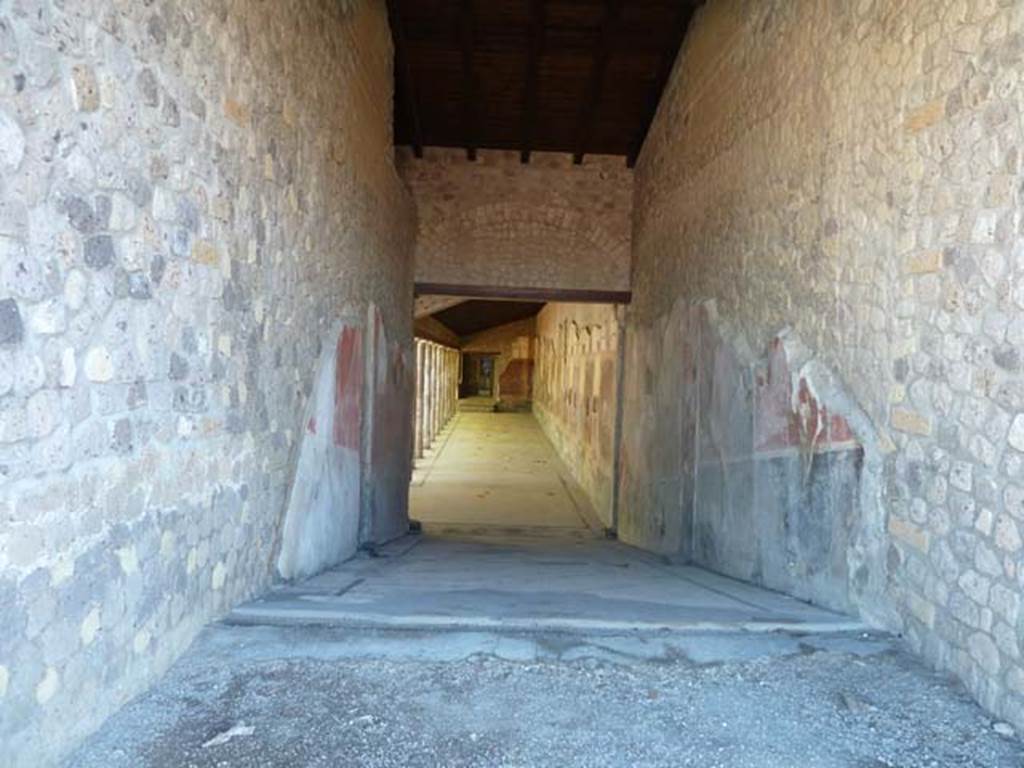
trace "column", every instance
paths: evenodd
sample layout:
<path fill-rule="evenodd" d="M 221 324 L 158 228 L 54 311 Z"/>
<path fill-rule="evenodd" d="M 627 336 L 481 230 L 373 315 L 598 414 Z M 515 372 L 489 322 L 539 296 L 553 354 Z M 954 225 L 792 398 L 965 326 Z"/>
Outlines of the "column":
<path fill-rule="evenodd" d="M 453 414 L 452 411 L 451 385 L 452 379 L 452 350 L 446 348 L 446 371 L 445 384 L 446 388 L 445 393 L 446 417 L 446 422 L 451 420 Z"/>
<path fill-rule="evenodd" d="M 423 409 L 424 357 L 423 353 L 424 345 L 422 341 L 417 339 L 415 343 L 415 392 L 414 415 L 414 458 L 420 458 L 423 454 L 423 434 L 422 430 L 423 418 Z"/>
<path fill-rule="evenodd" d="M 457 414 L 458 402 L 458 374 L 460 353 L 457 348 L 452 351 L 452 366 L 450 392 L 451 400 L 451 409 L 453 418 Z"/>
<path fill-rule="evenodd" d="M 435 370 L 434 366 L 433 345 L 428 342 L 425 346 L 425 364 L 424 403 L 425 407 L 424 414 L 423 434 L 424 448 L 429 449 L 433 439 L 433 414 L 434 404 L 433 387 Z"/>
<path fill-rule="evenodd" d="M 441 348 L 439 344 L 434 344 L 434 366 L 437 370 L 437 374 L 434 378 L 434 402 L 438 403 L 434 411 L 434 423 L 433 428 L 435 438 L 441 430 L 441 383 L 444 372 L 444 360 L 441 354 Z"/>

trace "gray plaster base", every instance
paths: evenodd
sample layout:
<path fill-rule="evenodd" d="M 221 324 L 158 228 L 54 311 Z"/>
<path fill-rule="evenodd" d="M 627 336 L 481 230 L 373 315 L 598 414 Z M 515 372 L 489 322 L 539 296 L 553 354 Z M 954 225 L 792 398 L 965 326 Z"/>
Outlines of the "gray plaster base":
<path fill-rule="evenodd" d="M 844 766 L 1019 766 L 1024 756 L 1020 743 L 999 736 L 981 710 L 949 679 L 930 673 L 885 638 L 860 634 L 820 636 L 638 633 L 592 636 L 543 633 L 433 632 L 217 625 L 206 630 L 160 685 L 125 708 L 67 762 L 75 768 L 141 768 L 229 766 L 708 766 L 737 767 Z M 214 747 L 202 745 L 238 725 L 253 730 Z"/>

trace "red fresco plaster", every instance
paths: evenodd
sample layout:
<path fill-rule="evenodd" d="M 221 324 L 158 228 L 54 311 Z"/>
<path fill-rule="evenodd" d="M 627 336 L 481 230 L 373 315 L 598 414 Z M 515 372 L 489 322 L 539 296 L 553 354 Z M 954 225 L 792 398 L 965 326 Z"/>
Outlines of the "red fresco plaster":
<path fill-rule="evenodd" d="M 857 441 L 847 422 L 841 415 L 832 413 L 816 399 L 806 379 L 800 377 L 797 395 L 797 409 L 793 409 L 792 377 L 781 340 L 775 338 L 770 347 L 767 366 L 758 371 L 756 381 L 755 408 L 755 451 L 766 452 L 799 448 L 803 440 L 816 451 L 845 447 Z"/>
<path fill-rule="evenodd" d="M 333 435 L 334 443 L 341 447 L 357 451 L 360 445 L 361 419 L 361 401 L 363 381 L 363 366 L 362 339 L 359 328 L 345 327 L 339 336 L 337 347 Z"/>

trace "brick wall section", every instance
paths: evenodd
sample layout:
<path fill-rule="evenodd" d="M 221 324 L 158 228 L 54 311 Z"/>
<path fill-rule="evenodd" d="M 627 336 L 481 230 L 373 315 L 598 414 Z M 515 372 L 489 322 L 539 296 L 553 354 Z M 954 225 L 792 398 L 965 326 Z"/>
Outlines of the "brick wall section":
<path fill-rule="evenodd" d="M 614 439 L 617 393 L 616 370 L 618 362 L 619 327 L 615 306 L 551 303 L 543 308 L 537 318 L 537 332 L 533 411 L 542 427 L 577 482 L 587 495 L 600 519 L 607 527 L 612 525 L 612 489 Z"/>
<path fill-rule="evenodd" d="M 168 667 L 205 621 L 267 585 L 321 339 L 346 305 L 361 319 L 374 301 L 391 340 L 410 345 L 413 215 L 390 156 L 391 48 L 383 2 L 202 0 L 161 3 L 75 1 L 0 3 L 0 628 L 0 737 L 6 766 L 45 765 Z"/>
<path fill-rule="evenodd" d="M 627 342 L 626 418 L 636 436 L 624 439 L 624 459 L 636 476 L 622 510 L 639 509 L 623 530 L 635 541 L 686 551 L 688 533 L 673 497 L 701 501 L 693 489 L 663 484 L 665 460 L 690 467 L 694 458 L 675 436 L 696 410 L 685 370 L 661 370 L 688 344 L 687 323 L 704 323 L 737 354 L 740 372 L 757 370 L 781 332 L 799 351 L 786 363 L 792 372 L 814 371 L 861 443 L 866 443 L 860 504 L 878 504 L 882 514 L 863 523 L 876 554 L 850 570 L 852 597 L 862 613 L 905 633 L 908 642 L 938 667 L 954 671 L 985 706 L 1024 728 L 1024 689 L 1021 533 L 1024 528 L 1024 395 L 1021 354 L 1024 337 L 1024 239 L 1021 225 L 1024 5 L 1009 2 L 847 3 L 717 0 L 698 13 L 636 170 L 634 296 Z"/>
<path fill-rule="evenodd" d="M 399 150 L 399 168 L 416 201 L 419 217 L 416 257 L 416 281 L 443 284 L 582 289 L 628 290 L 632 173 L 618 157 L 587 156 L 583 165 L 573 165 L 571 154 L 534 153 L 528 166 L 520 163 L 518 152 L 483 151 L 470 163 L 462 150 L 426 148 L 422 159 L 415 159 L 408 150 Z"/>

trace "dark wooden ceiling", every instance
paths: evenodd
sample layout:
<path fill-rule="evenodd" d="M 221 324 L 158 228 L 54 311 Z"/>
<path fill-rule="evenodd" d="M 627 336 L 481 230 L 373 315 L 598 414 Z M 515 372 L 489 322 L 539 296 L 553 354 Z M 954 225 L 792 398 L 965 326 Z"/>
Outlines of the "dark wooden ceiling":
<path fill-rule="evenodd" d="M 623 155 L 631 165 L 640 149 L 693 12 L 702 0 L 388 0 L 396 53 L 395 144 L 411 146 L 418 157 L 424 146 L 463 147 L 471 160 L 479 148 L 519 150 L 523 162 L 528 162 L 531 151 L 571 152 L 578 164 L 589 153 Z"/>
<path fill-rule="evenodd" d="M 467 337 L 477 332 L 534 316 L 543 308 L 545 302 L 469 300 L 435 313 L 431 315 L 460 337 Z"/>

